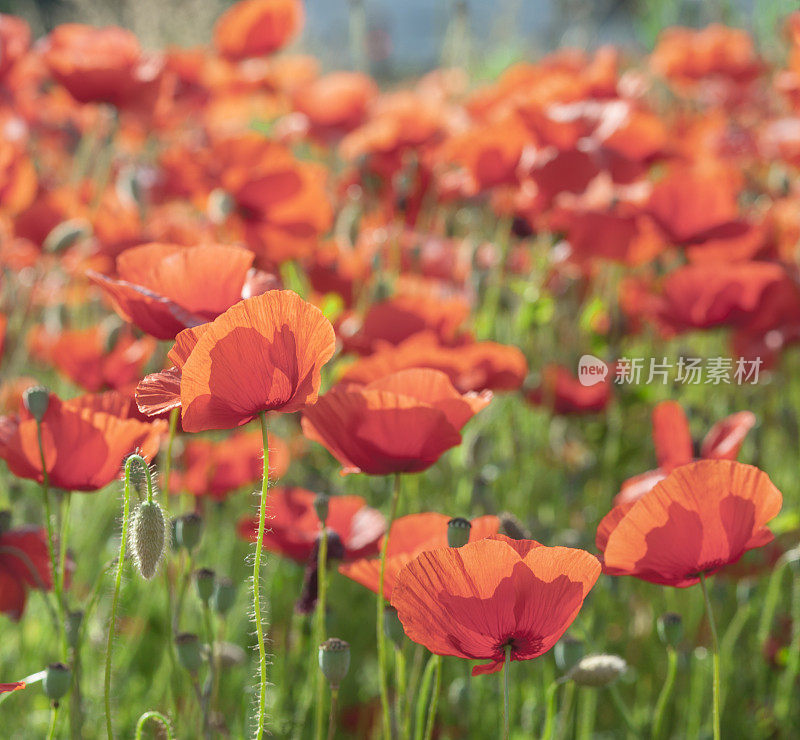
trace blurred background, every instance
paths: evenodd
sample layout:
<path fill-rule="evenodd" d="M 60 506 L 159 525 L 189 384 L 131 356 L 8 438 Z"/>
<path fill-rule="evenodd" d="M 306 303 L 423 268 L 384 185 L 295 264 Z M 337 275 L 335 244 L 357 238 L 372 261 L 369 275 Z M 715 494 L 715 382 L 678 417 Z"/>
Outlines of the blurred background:
<path fill-rule="evenodd" d="M 307 18 L 305 30 L 294 50 L 312 52 L 327 69 L 360 68 L 385 81 L 420 74 L 442 64 L 468 67 L 474 76 L 492 76 L 515 59 L 536 57 L 563 46 L 591 49 L 609 42 L 630 50 L 650 49 L 660 30 L 667 25 L 701 26 L 717 21 L 750 29 L 767 55 L 778 31 L 778 19 L 799 7 L 797 0 L 401 0 L 306 0 Z M 38 36 L 59 23 L 77 21 L 101 25 L 119 25 L 132 29 L 146 47 L 158 48 L 171 44 L 186 46 L 208 43 L 214 21 L 231 2 L 219 0 L 0 0 L 0 11 L 25 16 Z"/>

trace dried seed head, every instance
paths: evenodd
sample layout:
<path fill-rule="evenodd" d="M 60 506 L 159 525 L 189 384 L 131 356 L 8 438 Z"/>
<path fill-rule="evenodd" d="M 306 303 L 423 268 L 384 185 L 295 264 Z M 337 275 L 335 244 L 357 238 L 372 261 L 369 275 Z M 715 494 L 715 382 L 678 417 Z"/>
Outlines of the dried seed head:
<path fill-rule="evenodd" d="M 135 510 L 131 527 L 131 551 L 138 570 L 145 579 L 151 579 L 156 573 L 164 553 L 166 536 L 166 524 L 163 512 L 156 500 L 142 502 Z"/>
<path fill-rule="evenodd" d="M 449 520 L 447 524 L 447 539 L 449 547 L 457 548 L 467 544 L 469 540 L 471 531 L 471 523 L 466 519 L 461 517 L 457 517 Z"/>
<path fill-rule="evenodd" d="M 579 685 L 589 687 L 600 687 L 609 685 L 618 679 L 627 669 L 627 662 L 619 656 L 607 654 L 585 656 L 568 672 L 568 677 Z"/>
<path fill-rule="evenodd" d="M 341 682 L 348 673 L 350 661 L 350 647 L 348 643 L 338 638 L 330 638 L 319 646 L 319 666 L 332 689 L 338 689 Z"/>

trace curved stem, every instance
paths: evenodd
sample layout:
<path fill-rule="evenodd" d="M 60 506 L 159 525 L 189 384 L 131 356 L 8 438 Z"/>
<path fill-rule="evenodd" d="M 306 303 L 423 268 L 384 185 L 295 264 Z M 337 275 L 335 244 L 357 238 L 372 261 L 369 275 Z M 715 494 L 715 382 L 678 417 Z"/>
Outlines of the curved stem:
<path fill-rule="evenodd" d="M 327 570 L 327 554 L 328 536 L 326 524 L 322 521 L 322 529 L 317 561 L 318 596 L 316 605 L 315 636 L 315 643 L 313 647 L 313 652 L 319 651 L 319 646 L 326 640 L 325 614 L 326 604 Z M 319 740 L 323 737 L 324 706 L 324 677 L 321 671 L 316 671 L 315 737 Z"/>
<path fill-rule="evenodd" d="M 392 735 L 386 664 L 386 652 L 385 635 L 383 622 L 384 602 L 384 583 L 386 559 L 392 524 L 396 514 L 398 504 L 400 488 L 400 474 L 396 472 L 391 499 L 389 515 L 386 526 L 386 533 L 384 537 L 381 552 L 379 585 L 378 583 L 376 624 L 379 671 L 380 693 L 381 700 L 383 735 L 388 740 Z"/>
<path fill-rule="evenodd" d="M 441 688 L 442 660 L 442 656 L 434 655 L 435 663 L 435 676 L 428 713 L 425 732 L 425 740 L 432 740 L 436 715 L 438 707 L 438 701 Z"/>
<path fill-rule="evenodd" d="M 266 702 L 267 664 L 264 634 L 261 612 L 260 581 L 261 561 L 266 515 L 266 503 L 269 481 L 269 457 L 268 436 L 266 414 L 262 411 L 260 415 L 262 431 L 263 451 L 264 456 L 262 486 L 259 511 L 259 516 L 253 574 L 253 604 L 259 654 L 260 677 L 259 696 L 259 704 L 256 733 L 256 740 L 262 740 L 266 727 Z"/>
<path fill-rule="evenodd" d="M 658 697 L 656 706 L 654 712 L 652 726 L 652 736 L 653 740 L 657 740 L 661 737 L 663 729 L 665 710 L 669 702 L 674 688 L 678 663 L 676 650 L 669 646 L 667 650 L 668 665 L 664 684 Z"/>
<path fill-rule="evenodd" d="M 143 730 L 144 726 L 149 719 L 160 723 L 166 733 L 167 740 L 172 740 L 174 736 L 173 736 L 171 724 L 168 718 L 159 712 L 155 711 L 148 711 L 141 715 L 137 722 L 135 733 L 135 740 L 141 740 L 143 736 Z"/>
<path fill-rule="evenodd" d="M 719 648 L 716 626 L 707 587 L 705 573 L 700 573 L 700 582 L 703 594 L 712 637 L 713 655 L 713 734 L 714 740 L 720 740 L 721 735 L 720 726 L 720 671 Z"/>

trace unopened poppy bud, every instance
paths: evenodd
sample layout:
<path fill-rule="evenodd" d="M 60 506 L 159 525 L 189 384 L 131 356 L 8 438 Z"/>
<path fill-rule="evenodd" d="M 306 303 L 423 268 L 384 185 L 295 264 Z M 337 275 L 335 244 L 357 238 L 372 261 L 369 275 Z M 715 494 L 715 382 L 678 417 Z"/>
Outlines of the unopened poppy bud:
<path fill-rule="evenodd" d="M 57 253 L 67 249 L 82 239 L 88 237 L 91 233 L 91 226 L 88 222 L 81 219 L 70 219 L 57 224 L 48 234 L 45 238 L 42 244 L 43 250 L 50 253 Z"/>
<path fill-rule="evenodd" d="M 447 541 L 449 547 L 456 548 L 466 545 L 469 541 L 471 529 L 471 523 L 465 518 L 457 517 L 449 520 L 447 524 Z"/>
<path fill-rule="evenodd" d="M 593 687 L 600 687 L 609 685 L 618 679 L 627 669 L 627 662 L 619 656 L 607 654 L 585 656 L 568 672 L 568 677 L 580 686 Z"/>
<path fill-rule="evenodd" d="M 194 513 L 184 514 L 176 519 L 176 526 L 175 530 L 176 540 L 179 546 L 191 551 L 199 544 L 202 534 L 203 522 L 202 518 L 198 513 Z"/>
<path fill-rule="evenodd" d="M 198 671 L 202 664 L 203 660 L 201 648 L 198 635 L 190 633 L 181 633 L 175 637 L 176 650 L 179 662 L 183 668 L 192 673 Z"/>
<path fill-rule="evenodd" d="M 350 647 L 348 643 L 338 638 L 330 638 L 319 646 L 319 665 L 332 690 L 337 688 L 348 673 L 350 661 Z"/>
<path fill-rule="evenodd" d="M 682 618 L 678 613 L 668 612 L 659 617 L 657 621 L 657 631 L 660 639 L 664 645 L 674 648 L 678 646 L 682 639 L 683 635 L 683 627 Z"/>
<path fill-rule="evenodd" d="M 218 188 L 211 191 L 208 197 L 207 206 L 207 215 L 213 223 L 223 223 L 233 211 L 235 207 L 235 202 L 232 196 L 224 190 Z"/>
<path fill-rule="evenodd" d="M 71 672 L 70 667 L 62 663 L 54 663 L 49 665 L 46 669 L 42 684 L 43 690 L 46 696 L 54 702 L 58 702 L 69 690 L 71 682 Z"/>
<path fill-rule="evenodd" d="M 584 655 L 584 646 L 583 642 L 568 635 L 564 635 L 556 644 L 554 648 L 554 655 L 557 667 L 562 672 L 568 671 L 580 661 Z"/>
<path fill-rule="evenodd" d="M 214 611 L 221 615 L 226 614 L 234 604 L 236 596 L 236 588 L 232 580 L 226 577 L 221 577 L 216 579 L 213 593 L 211 597 L 210 605 Z"/>
<path fill-rule="evenodd" d="M 204 605 L 208 605 L 209 601 L 213 594 L 215 586 L 215 576 L 214 571 L 206 568 L 195 570 L 195 583 L 198 595 L 201 601 Z"/>
<path fill-rule="evenodd" d="M 135 511 L 132 522 L 131 551 L 138 569 L 142 576 L 149 580 L 155 575 L 164 552 L 166 533 L 166 524 L 163 512 L 156 500 L 142 502 Z"/>
<path fill-rule="evenodd" d="M 36 421 L 41 422 L 46 414 L 49 404 L 50 392 L 45 386 L 33 386 L 24 391 L 23 396 L 23 402 L 26 409 Z"/>
<path fill-rule="evenodd" d="M 77 646 L 84 615 L 84 611 L 78 610 L 68 612 L 65 619 L 65 627 L 67 642 L 70 647 L 74 648 Z"/>
<path fill-rule="evenodd" d="M 329 509 L 329 502 L 330 498 L 327 494 L 321 493 L 316 495 L 313 503 L 317 516 L 324 527 L 328 517 Z"/>
<path fill-rule="evenodd" d="M 397 613 L 396 609 L 390 606 L 386 606 L 383 615 L 383 620 L 384 634 L 390 639 L 399 647 L 402 645 L 405 635 L 404 630 Z"/>
<path fill-rule="evenodd" d="M 0 510 L 0 536 L 5 532 L 9 531 L 11 527 L 12 515 L 10 510 Z"/>
<path fill-rule="evenodd" d="M 499 515 L 500 525 L 500 532 L 513 539 L 518 540 L 531 539 L 530 533 L 520 520 L 513 514 L 509 512 L 504 512 Z"/>

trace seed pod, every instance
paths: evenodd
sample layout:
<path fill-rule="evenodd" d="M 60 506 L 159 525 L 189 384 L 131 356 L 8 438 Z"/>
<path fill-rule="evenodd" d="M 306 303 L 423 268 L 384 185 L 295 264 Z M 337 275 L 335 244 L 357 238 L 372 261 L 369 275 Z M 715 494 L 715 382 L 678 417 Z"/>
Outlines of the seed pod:
<path fill-rule="evenodd" d="M 607 654 L 585 656 L 567 673 L 568 677 L 580 686 L 593 687 L 600 687 L 609 685 L 618 679 L 627 669 L 627 662 L 619 656 Z"/>
<path fill-rule="evenodd" d="M 25 407 L 37 422 L 41 422 L 46 414 L 49 404 L 50 391 L 44 386 L 34 386 L 25 390 L 23 394 L 23 402 Z"/>
<path fill-rule="evenodd" d="M 68 611 L 65 620 L 65 628 L 68 645 L 73 648 L 77 646 L 84 615 L 82 610 Z"/>
<path fill-rule="evenodd" d="M 683 627 L 682 618 L 678 613 L 668 612 L 659 617 L 657 621 L 657 630 L 659 637 L 663 644 L 675 648 L 679 645 L 683 636 Z"/>
<path fill-rule="evenodd" d="M 196 570 L 194 575 L 196 588 L 198 596 L 203 604 L 207 605 L 214 591 L 215 583 L 215 576 L 214 571 L 206 568 Z"/>
<path fill-rule="evenodd" d="M 69 690 L 71 682 L 71 671 L 69 667 L 62 663 L 52 663 L 47 668 L 42 683 L 44 694 L 54 702 L 58 702 Z"/>
<path fill-rule="evenodd" d="M 214 611 L 221 615 L 226 614 L 234 604 L 236 596 L 236 586 L 230 578 L 225 577 L 221 577 L 216 579 L 213 593 L 211 597 L 210 605 Z"/>
<path fill-rule="evenodd" d="M 569 635 L 564 635 L 556 644 L 554 650 L 554 655 L 557 667 L 561 672 L 565 672 L 569 670 L 579 662 L 584 657 L 584 646 L 583 642 Z"/>
<path fill-rule="evenodd" d="M 328 682 L 331 689 L 337 689 L 349 670 L 350 658 L 350 647 L 348 643 L 338 638 L 330 638 L 319 646 L 319 666 Z"/>
<path fill-rule="evenodd" d="M 199 543 L 202 535 L 203 523 L 202 517 L 198 514 L 194 512 L 180 516 L 176 520 L 175 534 L 178 545 L 188 550 L 194 549 Z"/>
<path fill-rule="evenodd" d="M 321 493 L 316 495 L 314 502 L 314 507 L 321 524 L 324 526 L 327 520 L 329 511 L 329 502 L 330 498 L 327 494 Z"/>
<path fill-rule="evenodd" d="M 449 547 L 457 548 L 467 544 L 469 540 L 471 531 L 471 523 L 466 519 L 461 517 L 457 517 L 449 520 L 447 524 L 447 539 Z"/>
<path fill-rule="evenodd" d="M 148 580 L 154 577 L 164 553 L 166 534 L 166 524 L 163 512 L 156 500 L 142 502 L 135 510 L 131 527 L 131 551 L 138 569 L 142 576 Z"/>
<path fill-rule="evenodd" d="M 235 208 L 235 203 L 233 197 L 224 190 L 218 188 L 211 191 L 208 197 L 207 204 L 207 214 L 212 223 L 218 224 L 223 223 Z"/>
<path fill-rule="evenodd" d="M 191 633 L 181 633 L 175 637 L 176 650 L 179 662 L 183 668 L 192 673 L 198 671 L 202 664 L 203 658 L 198 636 Z"/>

